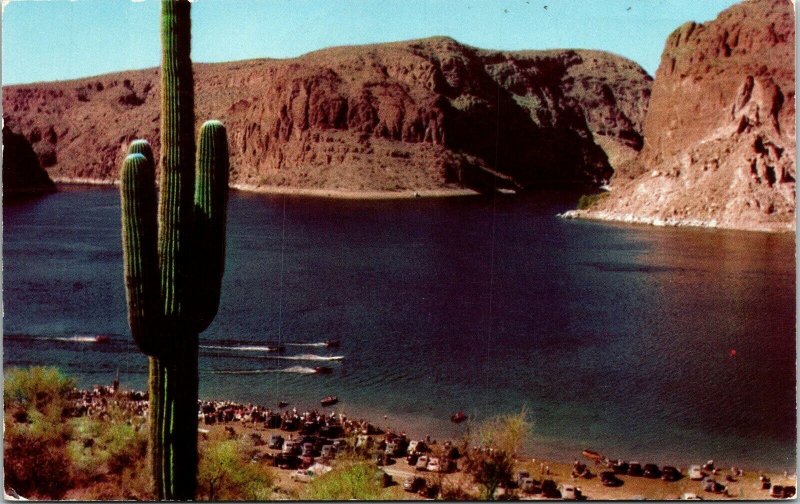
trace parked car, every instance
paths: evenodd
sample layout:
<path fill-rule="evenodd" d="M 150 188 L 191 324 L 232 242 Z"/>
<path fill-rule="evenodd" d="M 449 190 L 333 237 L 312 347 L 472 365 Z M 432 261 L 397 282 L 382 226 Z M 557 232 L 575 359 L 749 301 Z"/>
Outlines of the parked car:
<path fill-rule="evenodd" d="M 661 479 L 665 481 L 676 481 L 682 478 L 682 475 L 678 469 L 672 466 L 663 466 L 661 473 Z"/>
<path fill-rule="evenodd" d="M 281 453 L 285 455 L 295 455 L 298 449 L 296 441 L 288 440 L 283 443 Z"/>
<path fill-rule="evenodd" d="M 783 498 L 791 498 L 795 496 L 796 492 L 796 487 L 794 486 L 784 486 L 783 489 Z"/>
<path fill-rule="evenodd" d="M 570 484 L 562 484 L 557 487 L 561 494 L 561 498 L 565 500 L 578 500 L 582 499 L 582 493 L 580 488 Z"/>
<path fill-rule="evenodd" d="M 412 452 L 407 455 L 406 459 L 407 463 L 411 466 L 415 466 L 420 456 L 420 454 L 415 452 Z"/>
<path fill-rule="evenodd" d="M 274 466 L 283 469 L 295 469 L 299 466 L 300 462 L 298 458 L 293 455 L 289 455 L 281 453 L 276 456 L 273 460 Z"/>
<path fill-rule="evenodd" d="M 630 462 L 628 466 L 628 469 L 627 474 L 631 476 L 642 476 L 643 474 L 643 470 L 641 464 L 638 462 Z"/>
<path fill-rule="evenodd" d="M 523 477 L 518 480 L 518 486 L 521 491 L 525 493 L 530 494 L 541 493 L 542 489 L 538 482 L 532 478 L 528 477 Z"/>
<path fill-rule="evenodd" d="M 430 484 L 422 488 L 418 493 L 419 495 L 424 497 L 428 499 L 435 499 L 438 495 L 440 491 L 439 485 L 435 484 Z"/>
<path fill-rule="evenodd" d="M 424 487 L 426 486 L 426 481 L 424 478 L 417 476 L 409 476 L 403 483 L 403 489 L 408 492 L 417 493 Z"/>
<path fill-rule="evenodd" d="M 322 458 L 330 459 L 335 458 L 337 450 L 332 444 L 323 445 L 320 454 Z"/>
<path fill-rule="evenodd" d="M 337 439 L 333 441 L 333 447 L 337 450 L 335 451 L 340 452 L 347 449 L 348 445 L 346 440 L 344 439 Z"/>
<path fill-rule="evenodd" d="M 428 464 L 429 460 L 429 458 L 427 455 L 423 455 L 418 458 L 415 468 L 418 471 L 427 471 Z"/>
<path fill-rule="evenodd" d="M 302 455 L 300 458 L 301 467 L 302 467 L 306 468 L 311 466 L 315 462 L 315 458 L 311 455 Z"/>
<path fill-rule="evenodd" d="M 617 487 L 623 485 L 623 481 L 617 477 L 614 471 L 604 471 L 600 473 L 600 478 L 601 482 L 604 486 L 613 487 Z"/>
<path fill-rule="evenodd" d="M 527 471 L 519 471 L 517 472 L 516 483 L 519 485 L 522 479 L 526 478 L 530 478 L 530 473 Z"/>
<path fill-rule="evenodd" d="M 387 443 L 385 450 L 385 452 L 389 455 L 397 457 L 402 455 L 403 450 L 402 448 L 402 444 L 396 441 L 392 441 Z"/>
<path fill-rule="evenodd" d="M 643 468 L 643 476 L 647 478 L 658 478 L 661 476 L 661 472 L 657 465 L 653 464 L 645 464 Z"/>
<path fill-rule="evenodd" d="M 619 474 L 627 474 L 629 466 L 628 463 L 620 459 L 617 462 L 613 463 L 611 467 L 614 473 Z"/>
<path fill-rule="evenodd" d="M 703 490 L 707 492 L 718 493 L 718 494 L 725 493 L 726 489 L 726 486 L 709 477 L 703 481 Z"/>
<path fill-rule="evenodd" d="M 439 458 L 435 457 L 431 457 L 428 462 L 427 466 L 427 470 L 431 472 L 442 472 L 442 466 Z"/>
<path fill-rule="evenodd" d="M 685 493 L 681 495 L 681 500 L 703 500 L 701 497 L 694 493 Z"/>
<path fill-rule="evenodd" d="M 273 449 L 281 449 L 284 443 L 284 439 L 282 436 L 278 435 L 272 435 L 268 443 L 268 448 Z"/>
<path fill-rule="evenodd" d="M 558 489 L 557 484 L 552 480 L 544 480 L 542 484 L 542 493 L 543 497 L 548 498 L 561 498 L 561 493 Z"/>
<path fill-rule="evenodd" d="M 771 491 L 770 496 L 774 498 L 783 498 L 783 491 L 784 487 L 781 485 L 773 485 Z"/>
<path fill-rule="evenodd" d="M 314 444 L 310 442 L 304 442 L 302 446 L 302 456 L 312 456 L 314 453 Z"/>
<path fill-rule="evenodd" d="M 375 461 L 376 465 L 380 466 L 391 465 L 395 460 L 384 452 L 379 452 L 376 456 Z"/>
<path fill-rule="evenodd" d="M 691 480 L 700 481 L 705 477 L 705 475 L 700 465 L 692 465 L 689 469 L 689 477 Z"/>
<path fill-rule="evenodd" d="M 424 441 L 418 440 L 410 440 L 409 444 L 407 449 L 409 453 L 417 452 L 422 453 L 427 451 L 427 447 Z"/>

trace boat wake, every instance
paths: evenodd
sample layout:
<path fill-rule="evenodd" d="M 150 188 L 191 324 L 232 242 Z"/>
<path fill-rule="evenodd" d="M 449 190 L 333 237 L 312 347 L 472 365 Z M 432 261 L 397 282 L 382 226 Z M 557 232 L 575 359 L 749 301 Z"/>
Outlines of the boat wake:
<path fill-rule="evenodd" d="M 292 366 L 292 367 L 281 369 L 263 369 L 241 370 L 216 370 L 210 371 L 214 374 L 230 374 L 234 375 L 253 374 L 285 373 L 308 374 L 313 374 L 318 372 L 313 368 L 301 366 Z"/>
<path fill-rule="evenodd" d="M 327 356 L 312 354 L 298 354 L 300 355 L 284 356 L 275 356 L 274 359 L 295 360 L 318 361 L 337 361 L 345 359 L 343 355 L 333 356 Z"/>
<path fill-rule="evenodd" d="M 210 345 L 200 345 L 200 348 L 208 349 L 223 350 L 243 351 L 258 352 L 276 352 L 280 350 L 278 346 L 264 346 L 254 345 L 232 346 Z"/>
<path fill-rule="evenodd" d="M 76 343 L 94 343 L 98 340 L 96 336 L 92 336 L 76 335 L 76 336 L 64 337 L 40 338 L 41 339 L 52 340 L 56 341 Z"/>

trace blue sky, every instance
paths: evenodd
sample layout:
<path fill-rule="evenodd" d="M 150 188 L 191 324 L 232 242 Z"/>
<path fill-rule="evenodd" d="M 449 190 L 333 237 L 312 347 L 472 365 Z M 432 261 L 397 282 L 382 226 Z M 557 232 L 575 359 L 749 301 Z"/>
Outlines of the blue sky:
<path fill-rule="evenodd" d="M 265 57 L 292 57 L 327 46 L 372 43 L 445 35 L 477 47 L 499 49 L 591 48 L 611 51 L 636 61 L 654 75 L 666 37 L 685 21 L 707 21 L 735 2 L 731 0 L 286 0 L 195 0 L 193 7 L 193 61 L 213 62 Z M 2 79 L 4 84 L 70 79 L 115 71 L 151 67 L 159 65 L 159 4 L 157 0 L 132 1 L 128 0 L 3 0 L 2 33 Z"/>

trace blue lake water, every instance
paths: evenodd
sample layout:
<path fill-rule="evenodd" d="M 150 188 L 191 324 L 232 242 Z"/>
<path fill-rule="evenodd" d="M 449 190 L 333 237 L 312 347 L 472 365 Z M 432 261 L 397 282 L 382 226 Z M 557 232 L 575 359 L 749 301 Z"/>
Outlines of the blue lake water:
<path fill-rule="evenodd" d="M 462 410 L 475 420 L 526 408 L 535 425 L 528 453 L 568 460 L 588 446 L 614 457 L 683 465 L 713 458 L 723 465 L 794 471 L 796 458 L 795 235 L 639 227 L 561 220 L 554 215 L 575 205 L 576 194 L 544 192 L 521 196 L 383 201 L 349 201 L 231 193 L 227 266 L 219 315 L 201 338 L 200 396 L 272 404 L 283 398 L 300 407 L 313 407 L 328 393 L 339 396 L 338 409 L 352 416 L 363 415 L 418 435 L 453 436 L 466 427 L 449 423 L 449 414 Z M 118 193 L 114 188 L 67 187 L 52 196 L 4 204 L 4 367 L 43 364 L 59 366 L 84 386 L 110 382 L 119 368 L 123 386 L 145 389 L 147 364 L 128 336 L 122 273 Z M 248 347 L 277 342 L 289 346 L 280 356 Z M 334 338 L 343 340 L 338 350 L 308 344 Z M 332 375 L 307 374 L 310 368 L 324 364 L 335 368 Z M 95 334 L 110 334 L 110 344 L 91 343 Z"/>

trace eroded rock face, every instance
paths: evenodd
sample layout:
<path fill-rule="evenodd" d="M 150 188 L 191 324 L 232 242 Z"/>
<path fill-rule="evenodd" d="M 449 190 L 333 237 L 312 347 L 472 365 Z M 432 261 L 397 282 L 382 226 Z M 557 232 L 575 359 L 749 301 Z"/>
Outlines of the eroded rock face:
<path fill-rule="evenodd" d="M 612 194 L 592 209 L 605 218 L 676 223 L 697 223 L 722 227 L 750 229 L 794 229 L 796 201 L 795 182 L 795 27 L 793 5 L 787 0 L 751 0 L 732 7 L 707 24 L 686 23 L 674 32 L 667 41 L 655 81 L 644 127 L 645 144 L 638 159 L 614 178 Z"/>
<path fill-rule="evenodd" d="M 13 132 L 5 125 L 2 130 L 3 148 L 3 194 L 5 198 L 54 192 L 56 189 L 55 185 L 41 166 L 28 140 L 22 135 Z"/>
<path fill-rule="evenodd" d="M 231 183 L 241 185 L 360 190 L 421 190 L 448 187 L 522 187 L 604 183 L 610 176 L 617 151 L 639 150 L 651 79 L 639 66 L 620 57 L 596 51 L 547 51 L 508 53 L 470 48 L 446 37 L 379 45 L 327 49 L 289 60 L 260 60 L 195 66 L 197 122 L 213 117 L 224 121 L 229 132 L 232 161 Z M 116 179 L 125 145 L 134 138 L 147 138 L 158 152 L 159 104 L 159 70 L 152 69 L 56 83 L 4 87 L 3 102 L 7 121 L 31 141 L 43 165 L 57 179 Z"/>

